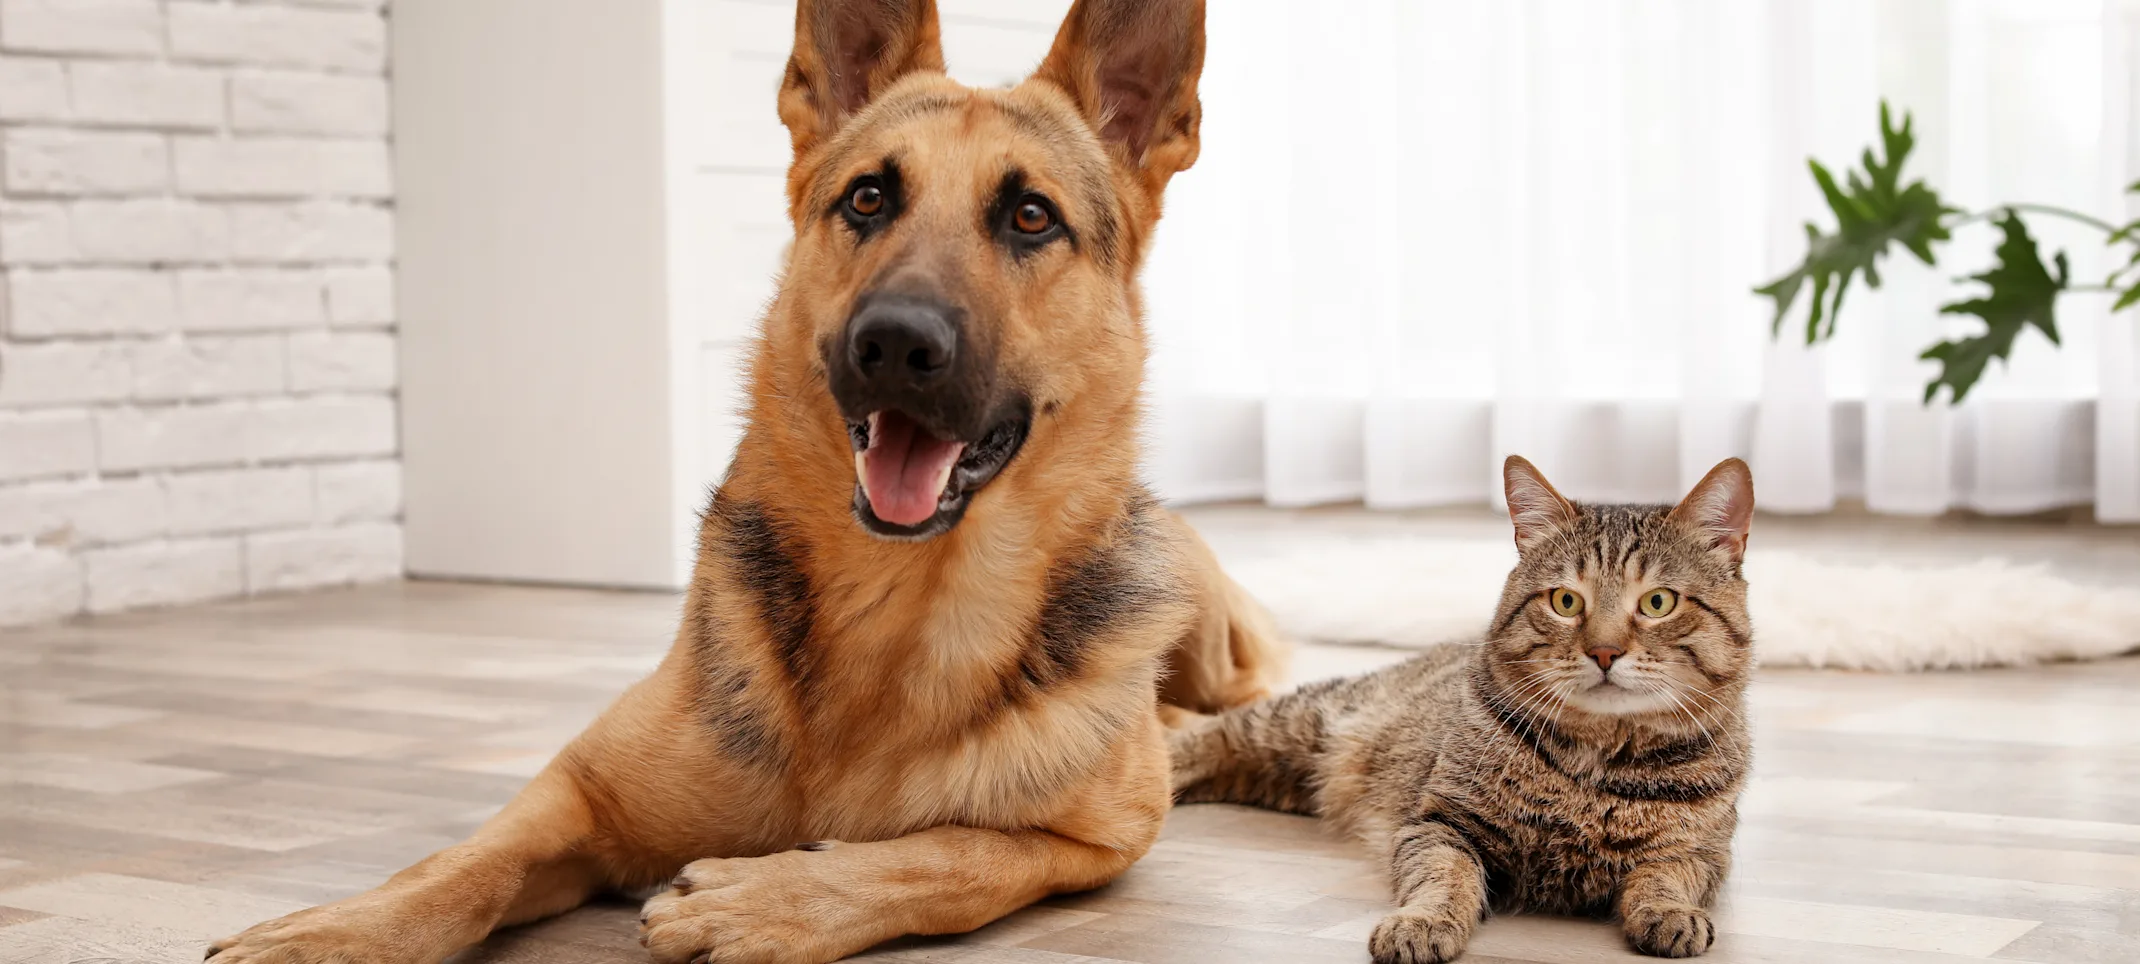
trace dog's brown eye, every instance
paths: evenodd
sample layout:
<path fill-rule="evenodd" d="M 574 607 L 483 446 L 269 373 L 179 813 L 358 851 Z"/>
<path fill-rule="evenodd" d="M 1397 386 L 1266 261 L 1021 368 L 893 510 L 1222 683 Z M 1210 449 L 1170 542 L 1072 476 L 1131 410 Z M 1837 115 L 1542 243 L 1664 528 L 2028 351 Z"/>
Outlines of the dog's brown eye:
<path fill-rule="evenodd" d="M 884 208 L 884 198 L 881 188 L 873 184 L 864 184 L 855 188 L 848 199 L 849 207 L 857 215 L 868 217 L 878 214 Z"/>
<path fill-rule="evenodd" d="M 1020 204 L 1013 213 L 1013 225 L 1018 231 L 1028 234 L 1040 234 L 1053 225 L 1052 215 L 1044 205 L 1028 200 Z"/>

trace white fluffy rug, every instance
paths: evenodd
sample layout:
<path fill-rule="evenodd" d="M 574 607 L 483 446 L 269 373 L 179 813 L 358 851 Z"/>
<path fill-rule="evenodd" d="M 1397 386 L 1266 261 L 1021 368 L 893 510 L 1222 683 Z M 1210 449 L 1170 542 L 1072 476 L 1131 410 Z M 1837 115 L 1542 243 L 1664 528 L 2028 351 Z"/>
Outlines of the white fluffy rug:
<path fill-rule="evenodd" d="M 1998 666 L 2103 657 L 2140 650 L 2140 589 L 2090 585 L 2055 576 L 2043 568 L 1990 559 L 1964 566 L 1912 567 L 1840 563 L 1758 546 L 1749 552 L 1746 567 L 1758 657 L 1765 666 L 1830 667 L 1890 671 Z M 1291 637 L 1326 642 L 1372 642 L 1409 648 L 1476 637 L 1484 630 L 1514 558 L 1514 549 L 1473 540 L 1331 538 L 1294 544 L 1281 553 L 1227 559 L 1228 571 L 1270 609 Z"/>

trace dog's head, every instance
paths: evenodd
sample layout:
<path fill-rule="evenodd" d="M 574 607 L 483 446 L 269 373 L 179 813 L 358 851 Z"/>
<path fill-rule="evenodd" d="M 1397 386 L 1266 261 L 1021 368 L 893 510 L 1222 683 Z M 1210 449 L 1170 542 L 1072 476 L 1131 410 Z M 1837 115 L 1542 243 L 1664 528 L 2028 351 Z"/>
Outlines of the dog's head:
<path fill-rule="evenodd" d="M 1196 88 L 1203 52 L 1203 0 L 1077 0 L 1038 71 L 1013 89 L 971 89 L 945 77 L 934 0 L 802 0 L 778 108 L 795 148 L 786 188 L 795 237 L 759 364 L 777 369 L 771 390 L 781 394 L 789 430 L 820 434 L 843 447 L 838 473 L 853 472 L 853 514 L 868 531 L 886 538 L 925 539 L 952 529 L 984 487 L 1013 488 L 1057 458 L 1110 461 L 1099 439 L 1132 437 L 1145 350 L 1134 279 L 1168 179 L 1197 157 L 1200 109 Z"/>

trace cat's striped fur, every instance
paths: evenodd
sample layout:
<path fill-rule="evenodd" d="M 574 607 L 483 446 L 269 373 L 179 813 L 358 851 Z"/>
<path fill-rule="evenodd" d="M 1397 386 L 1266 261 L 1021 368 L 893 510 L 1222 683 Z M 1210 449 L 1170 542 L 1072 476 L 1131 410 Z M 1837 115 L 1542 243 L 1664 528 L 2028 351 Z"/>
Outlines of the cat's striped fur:
<path fill-rule="evenodd" d="M 1386 857 L 1398 908 L 1372 935 L 1376 962 L 1435 962 L 1461 955 L 1475 925 L 1488 910 L 1533 910 L 1620 918 L 1631 945 L 1646 953 L 1683 958 L 1706 951 L 1715 936 L 1707 912 L 1728 869 L 1737 802 L 1751 759 L 1741 700 L 1753 659 L 1740 562 L 1752 505 L 1751 476 L 1737 459 L 1718 466 L 1677 506 L 1579 506 L 1562 499 L 1528 462 L 1513 457 L 1505 470 L 1520 554 L 1484 640 L 1447 645 L 1365 677 L 1326 682 L 1221 715 L 1192 719 L 1170 736 L 1177 802 L 1228 801 L 1322 816 L 1369 840 Z M 1568 589 L 1583 597 L 1580 610 L 1565 615 L 1553 598 Z M 1663 589 L 1677 594 L 1671 610 L 1658 616 Z"/>

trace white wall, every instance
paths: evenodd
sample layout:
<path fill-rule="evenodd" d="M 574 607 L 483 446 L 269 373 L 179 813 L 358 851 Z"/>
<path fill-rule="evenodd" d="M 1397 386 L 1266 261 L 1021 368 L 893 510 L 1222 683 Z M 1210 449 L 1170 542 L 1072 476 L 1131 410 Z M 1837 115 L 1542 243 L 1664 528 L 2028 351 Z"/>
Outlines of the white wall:
<path fill-rule="evenodd" d="M 406 373 L 409 569 L 419 575 L 624 586 L 667 586 L 692 532 L 672 511 L 678 502 L 664 253 L 661 4 L 652 0 L 443 0 L 397 7 L 395 99 Z"/>
<path fill-rule="evenodd" d="M 401 571 L 400 470 L 397 460 L 393 188 L 389 159 L 388 42 L 383 0 L 296 3 L 129 0 L 0 0 L 0 625 L 397 575 Z"/>

